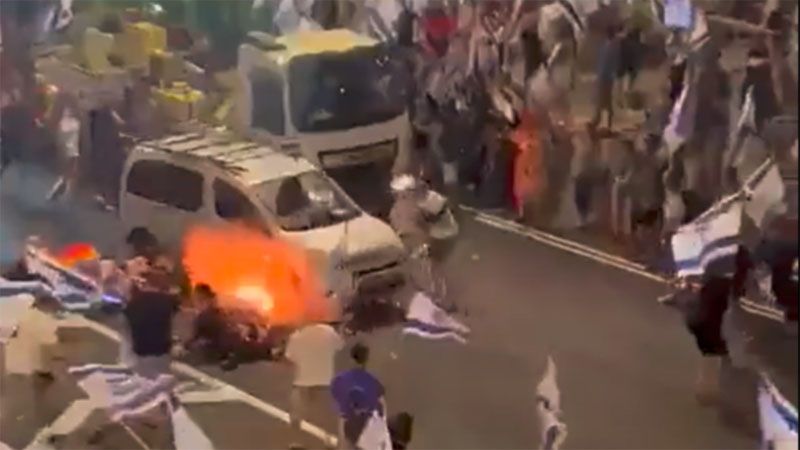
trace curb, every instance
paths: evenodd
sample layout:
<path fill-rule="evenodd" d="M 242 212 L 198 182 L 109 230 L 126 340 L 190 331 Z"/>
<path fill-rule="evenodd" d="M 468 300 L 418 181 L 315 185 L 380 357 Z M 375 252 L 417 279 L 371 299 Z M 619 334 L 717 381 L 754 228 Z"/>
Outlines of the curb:
<path fill-rule="evenodd" d="M 495 228 L 521 235 L 529 239 L 599 262 L 660 283 L 667 284 L 669 280 L 655 273 L 648 271 L 643 265 L 619 256 L 608 253 L 589 246 L 502 218 L 496 215 L 483 212 L 475 208 L 461 205 L 460 209 L 473 215 L 476 221 Z M 745 297 L 741 297 L 738 301 L 744 311 L 770 320 L 783 323 L 785 318 L 783 312 L 775 308 L 761 304 Z"/>

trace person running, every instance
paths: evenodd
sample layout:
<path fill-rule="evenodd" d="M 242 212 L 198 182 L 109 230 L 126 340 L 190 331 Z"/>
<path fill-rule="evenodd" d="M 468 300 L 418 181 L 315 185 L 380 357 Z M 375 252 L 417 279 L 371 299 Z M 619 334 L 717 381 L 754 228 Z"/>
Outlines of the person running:
<path fill-rule="evenodd" d="M 367 422 L 376 410 L 382 417 L 386 417 L 385 389 L 379 380 L 366 369 L 369 358 L 369 348 L 360 343 L 356 343 L 350 350 L 350 354 L 354 367 L 338 374 L 331 383 L 331 392 L 339 413 L 338 432 L 339 448 L 357 448 L 359 438 Z"/>

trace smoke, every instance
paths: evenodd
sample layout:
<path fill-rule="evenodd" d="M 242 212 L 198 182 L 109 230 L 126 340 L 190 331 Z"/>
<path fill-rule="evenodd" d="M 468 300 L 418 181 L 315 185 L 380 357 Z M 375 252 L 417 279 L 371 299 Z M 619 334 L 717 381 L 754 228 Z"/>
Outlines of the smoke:
<path fill-rule="evenodd" d="M 48 247 L 54 248 L 75 242 L 84 242 L 91 243 L 106 257 L 113 256 L 123 247 L 126 230 L 113 213 L 102 211 L 79 194 L 70 199 L 64 198 L 54 201 L 48 201 L 46 197 L 56 180 L 55 175 L 39 167 L 15 162 L 0 178 L 0 265 L 4 266 L 18 259 L 22 253 L 25 239 L 30 235 L 41 236 Z"/>

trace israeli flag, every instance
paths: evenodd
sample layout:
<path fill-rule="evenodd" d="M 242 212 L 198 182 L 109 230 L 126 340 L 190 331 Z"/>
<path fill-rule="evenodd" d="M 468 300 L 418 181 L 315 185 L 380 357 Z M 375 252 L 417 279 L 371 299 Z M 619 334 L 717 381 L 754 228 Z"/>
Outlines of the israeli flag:
<path fill-rule="evenodd" d="M 692 28 L 694 15 L 691 0 L 666 0 L 663 6 L 664 25 L 669 28 L 683 30 L 688 30 Z"/>
<path fill-rule="evenodd" d="M 127 418 L 140 416 L 147 413 L 157 406 L 170 402 L 172 397 L 172 391 L 176 384 L 176 378 L 166 373 L 153 380 L 138 376 L 128 367 L 116 365 L 86 364 L 82 366 L 70 367 L 69 373 L 82 378 L 78 384 L 95 402 L 107 410 L 112 421 L 117 422 Z"/>
<path fill-rule="evenodd" d="M 469 328 L 462 324 L 433 303 L 433 301 L 425 293 L 417 292 L 410 302 L 406 316 L 406 323 L 403 329 L 402 333 L 406 335 L 415 335 L 427 339 L 453 339 L 462 343 L 466 343 L 466 335 L 470 332 Z"/>
<path fill-rule="evenodd" d="M 358 439 L 357 448 L 363 450 L 392 450 L 391 438 L 385 418 L 377 411 L 373 411 Z"/>
<path fill-rule="evenodd" d="M 697 276 L 703 275 L 712 264 L 718 270 L 726 272 L 733 270 L 733 264 L 738 250 L 743 206 L 737 195 L 724 199 L 713 206 L 694 221 L 679 228 L 673 236 L 671 244 L 678 277 Z"/>
<path fill-rule="evenodd" d="M 760 229 L 766 228 L 769 219 L 784 213 L 787 208 L 785 201 L 785 186 L 777 165 L 772 159 L 767 159 L 753 174 L 745 184 L 744 189 L 747 199 L 744 209 L 746 213 Z"/>
<path fill-rule="evenodd" d="M 683 89 L 670 114 L 669 121 L 663 132 L 663 141 L 669 154 L 673 153 L 683 145 L 693 134 L 697 103 L 696 88 L 696 84 L 691 77 L 692 73 L 687 71 L 685 78 Z"/>
<path fill-rule="evenodd" d="M 798 416 L 796 408 L 784 398 L 768 378 L 762 375 L 758 391 L 758 406 L 762 437 L 762 449 L 785 450 L 798 449 Z"/>
<path fill-rule="evenodd" d="M 734 129 L 730 136 L 730 149 L 734 152 L 738 152 L 743 140 L 744 135 L 748 132 L 751 133 L 755 133 L 755 106 L 753 96 L 753 88 L 751 85 L 746 92 L 738 120 L 736 121 Z"/>
<path fill-rule="evenodd" d="M 161 405 L 167 405 L 173 430 L 174 448 L 178 450 L 211 450 L 215 448 L 211 441 L 199 426 L 188 414 L 185 408 L 176 402 L 173 394 L 177 381 L 173 375 L 164 374 L 153 380 L 137 376 L 128 367 L 116 365 L 89 364 L 70 368 L 68 372 L 83 379 L 78 384 L 94 402 L 107 410 L 112 421 L 120 421 L 124 419 L 143 415 Z"/>
<path fill-rule="evenodd" d="M 89 310 L 101 301 L 100 290 L 96 282 L 69 268 L 64 266 L 41 250 L 30 246 L 26 250 L 25 258 L 28 271 L 45 279 L 52 288 L 51 293 L 62 305 L 65 310 L 74 312 Z"/>

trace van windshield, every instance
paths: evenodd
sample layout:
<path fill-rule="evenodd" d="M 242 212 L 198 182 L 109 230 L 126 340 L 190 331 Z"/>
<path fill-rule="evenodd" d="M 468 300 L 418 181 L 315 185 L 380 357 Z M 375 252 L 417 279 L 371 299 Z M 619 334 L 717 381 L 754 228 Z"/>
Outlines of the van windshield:
<path fill-rule="evenodd" d="M 300 231 L 326 227 L 350 220 L 360 215 L 360 211 L 344 193 L 326 177 L 321 172 L 310 171 L 296 175 L 263 182 L 255 186 L 255 192 L 258 199 L 277 217 L 280 227 L 286 231 Z"/>
<path fill-rule="evenodd" d="M 342 53 L 325 53 L 293 57 L 288 68 L 291 117 L 296 129 L 301 132 L 315 132 L 341 130 L 387 121 L 403 113 L 405 106 L 405 85 L 398 61 L 392 58 L 383 46 L 355 49 Z"/>

